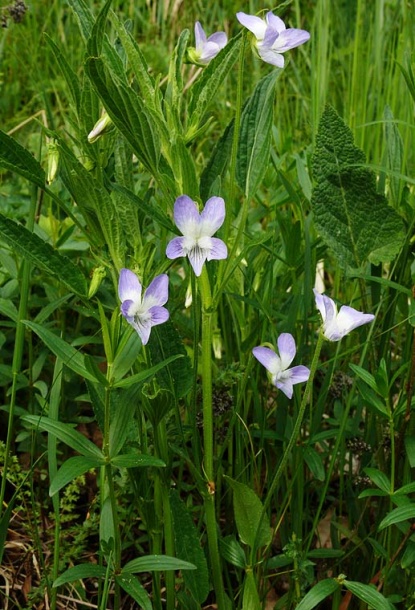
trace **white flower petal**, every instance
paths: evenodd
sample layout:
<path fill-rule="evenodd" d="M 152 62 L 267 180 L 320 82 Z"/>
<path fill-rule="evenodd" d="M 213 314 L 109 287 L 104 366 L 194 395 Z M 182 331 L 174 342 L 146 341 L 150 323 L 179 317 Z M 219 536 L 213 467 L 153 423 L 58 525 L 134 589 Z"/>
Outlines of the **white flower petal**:
<path fill-rule="evenodd" d="M 243 12 L 239 12 L 235 15 L 240 23 L 254 34 L 257 40 L 263 40 L 267 26 L 266 22 L 262 19 L 256 16 L 249 15 Z"/>
<path fill-rule="evenodd" d="M 223 224 L 225 217 L 225 203 L 223 198 L 214 196 L 207 201 L 203 210 L 200 216 L 200 236 L 207 236 L 211 237 Z"/>
<path fill-rule="evenodd" d="M 281 53 L 301 45 L 309 40 L 310 36 L 309 32 L 304 30 L 296 29 L 288 29 L 281 33 L 276 40 L 272 47 L 272 49 Z"/>
<path fill-rule="evenodd" d="M 281 372 L 281 361 L 279 357 L 272 349 L 265 347 L 258 346 L 258 347 L 253 348 L 252 352 L 256 359 L 274 376 Z"/>
<path fill-rule="evenodd" d="M 194 246 L 188 253 L 189 261 L 194 271 L 195 275 L 199 277 L 201 275 L 203 266 L 207 258 L 208 250 L 200 248 L 199 246 Z"/>
<path fill-rule="evenodd" d="M 182 195 L 176 199 L 174 206 L 174 220 L 176 225 L 183 235 L 197 237 L 199 234 L 200 216 L 195 202 L 191 198 L 186 195 Z"/>
<path fill-rule="evenodd" d="M 295 356 L 296 352 L 296 348 L 295 341 L 293 337 L 290 333 L 282 333 L 278 338 L 277 342 L 279 354 L 281 361 L 281 368 L 284 370 L 288 369 Z"/>
<path fill-rule="evenodd" d="M 284 68 L 285 61 L 283 55 L 279 54 L 271 48 L 267 47 L 258 47 L 258 53 L 262 60 L 270 64 L 280 68 Z"/>

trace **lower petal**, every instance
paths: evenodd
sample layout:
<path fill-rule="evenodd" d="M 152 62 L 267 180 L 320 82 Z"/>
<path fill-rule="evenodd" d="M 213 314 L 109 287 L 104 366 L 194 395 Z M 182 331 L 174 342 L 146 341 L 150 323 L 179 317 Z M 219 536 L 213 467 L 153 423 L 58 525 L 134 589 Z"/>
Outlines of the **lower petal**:
<path fill-rule="evenodd" d="M 259 55 L 263 61 L 270 64 L 280 68 L 284 68 L 284 57 L 279 53 L 272 49 L 273 48 L 260 46 L 259 45 L 258 50 Z"/>
<path fill-rule="evenodd" d="M 151 326 L 153 326 L 161 324 L 165 322 L 169 319 L 169 312 L 166 308 L 162 307 L 155 306 L 150 309 L 149 312 L 151 315 Z"/>
<path fill-rule="evenodd" d="M 199 277 L 202 272 L 203 265 L 207 258 L 207 251 L 198 247 L 194 247 L 189 251 L 188 255 L 189 261 L 194 271 L 195 275 Z"/>
<path fill-rule="evenodd" d="M 208 261 L 213 260 L 219 260 L 226 259 L 228 254 L 227 247 L 223 241 L 218 238 L 211 238 L 211 247 L 209 252 L 206 257 Z"/>

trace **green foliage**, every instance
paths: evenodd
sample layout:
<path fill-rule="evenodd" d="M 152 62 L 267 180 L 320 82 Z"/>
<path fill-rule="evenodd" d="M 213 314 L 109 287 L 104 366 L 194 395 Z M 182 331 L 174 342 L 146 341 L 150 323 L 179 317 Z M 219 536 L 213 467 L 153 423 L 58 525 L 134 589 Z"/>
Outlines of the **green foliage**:
<path fill-rule="evenodd" d="M 313 174 L 315 182 L 311 201 L 315 215 L 316 227 L 343 267 L 360 268 L 368 261 L 374 264 L 391 261 L 397 254 L 402 246 L 404 238 L 402 219 L 387 204 L 386 198 L 377 192 L 375 175 L 367 168 L 364 153 L 354 145 L 352 132 L 344 123 L 333 108 L 327 106 L 320 121 L 313 158 Z"/>

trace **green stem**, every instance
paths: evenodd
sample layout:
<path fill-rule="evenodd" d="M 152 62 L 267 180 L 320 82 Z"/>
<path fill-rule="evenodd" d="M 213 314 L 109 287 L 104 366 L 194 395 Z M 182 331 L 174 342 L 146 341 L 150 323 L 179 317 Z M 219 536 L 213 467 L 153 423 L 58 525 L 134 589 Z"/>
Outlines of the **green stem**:
<path fill-rule="evenodd" d="M 208 491 L 205 495 L 204 502 L 209 552 L 214 587 L 218 610 L 225 610 L 225 597 L 218 543 L 217 527 L 215 507 L 215 492 L 213 426 L 212 397 L 212 365 L 211 361 L 212 345 L 212 300 L 208 274 L 204 266 L 199 282 L 199 288 L 201 297 L 202 315 L 202 353 L 201 357 L 202 371 L 203 419 L 204 460 L 203 464 L 206 478 Z"/>
<path fill-rule="evenodd" d="M 14 414 L 15 410 L 18 376 L 21 369 L 23 354 L 25 327 L 22 321 L 27 318 L 29 291 L 30 293 L 31 264 L 26 259 L 22 263 L 22 278 L 19 307 L 16 328 L 15 342 L 12 365 L 12 384 L 10 401 L 6 442 L 4 468 L 0 492 L 0 515 L 2 515 L 9 464 L 10 454 L 14 428 Z M 28 218 L 26 227 L 28 231 L 32 232 L 34 227 L 36 210 L 37 194 L 37 187 L 32 187 L 31 198 Z"/>
<path fill-rule="evenodd" d="M 298 414 L 289 441 L 277 470 L 273 478 L 264 502 L 262 513 L 257 528 L 256 543 L 258 539 L 262 523 L 271 502 L 273 495 L 276 490 L 291 454 L 293 448 L 298 438 L 309 398 L 311 394 L 314 378 L 317 368 L 320 354 L 324 339 L 323 332 L 320 330 L 310 370 L 310 374 L 303 396 Z M 251 558 L 251 563 L 253 563 L 257 548 L 257 544 L 252 547 Z"/>

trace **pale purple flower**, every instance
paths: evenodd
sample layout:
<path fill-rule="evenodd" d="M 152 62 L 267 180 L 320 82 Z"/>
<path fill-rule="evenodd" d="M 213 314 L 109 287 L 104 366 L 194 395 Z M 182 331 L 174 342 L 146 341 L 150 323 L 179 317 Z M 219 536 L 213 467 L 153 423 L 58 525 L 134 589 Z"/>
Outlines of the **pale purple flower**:
<path fill-rule="evenodd" d="M 304 30 L 291 28 L 287 29 L 283 21 L 271 12 L 267 13 L 265 19 L 251 15 L 239 11 L 236 15 L 239 22 L 254 34 L 256 40 L 254 45 L 260 58 L 267 63 L 271 64 L 280 68 L 284 68 L 284 58 L 282 53 L 298 46 L 309 40 L 310 36 L 309 32 Z"/>
<path fill-rule="evenodd" d="M 137 276 L 131 271 L 127 269 L 122 269 L 120 273 L 118 291 L 121 302 L 121 313 L 136 331 L 140 337 L 142 344 L 146 345 L 149 339 L 152 327 L 167 321 L 169 317 L 169 312 L 163 305 L 168 301 L 168 277 L 165 273 L 154 278 L 142 297 L 142 286 Z"/>
<path fill-rule="evenodd" d="M 167 246 L 166 256 L 171 259 L 187 256 L 196 276 L 200 276 L 205 261 L 225 259 L 227 255 L 227 247 L 223 241 L 212 236 L 223 224 L 225 216 L 225 204 L 223 198 L 214 196 L 207 201 L 203 210 L 200 215 L 196 204 L 188 195 L 182 195 L 176 199 L 174 206 L 174 222 L 184 237 L 175 237 Z"/>
<path fill-rule="evenodd" d="M 322 317 L 323 323 L 323 333 L 326 339 L 333 341 L 339 341 L 346 335 L 356 328 L 364 324 L 369 323 L 376 317 L 372 314 L 365 314 L 354 309 L 348 306 L 342 306 L 338 313 L 337 307 L 334 301 L 328 297 L 319 293 L 314 288 L 314 293 L 317 307 Z"/>
<path fill-rule="evenodd" d="M 276 354 L 274 350 L 261 346 L 253 348 L 253 354 L 258 361 L 270 372 L 272 383 L 284 393 L 287 397 L 291 399 L 293 394 L 293 385 L 307 381 L 311 372 L 307 367 L 300 365 L 292 368 L 288 368 L 295 357 L 296 351 L 295 341 L 292 335 L 288 333 L 282 333 L 277 340 L 279 355 Z"/>
<path fill-rule="evenodd" d="M 225 32 L 216 32 L 207 38 L 205 33 L 199 21 L 195 23 L 195 41 L 196 47 L 192 51 L 191 49 L 189 55 L 191 60 L 195 63 L 206 65 L 212 59 L 226 46 L 228 39 Z"/>

